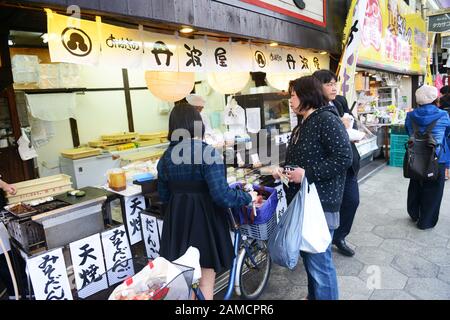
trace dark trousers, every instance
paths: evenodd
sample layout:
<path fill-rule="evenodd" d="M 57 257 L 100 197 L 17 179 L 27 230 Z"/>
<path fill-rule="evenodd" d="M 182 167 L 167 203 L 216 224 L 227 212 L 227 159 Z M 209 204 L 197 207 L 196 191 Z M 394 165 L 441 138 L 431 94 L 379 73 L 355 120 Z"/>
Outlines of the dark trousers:
<path fill-rule="evenodd" d="M 417 221 L 417 225 L 419 229 L 426 229 L 434 227 L 438 221 L 441 202 L 442 202 L 445 180 L 445 164 L 439 164 L 439 175 L 436 181 L 421 182 L 416 180 L 410 180 L 408 191 L 407 208 L 409 216 L 415 221 Z"/>
<path fill-rule="evenodd" d="M 357 176 L 354 174 L 352 169 L 348 169 L 344 189 L 343 198 L 340 210 L 340 221 L 339 228 L 334 231 L 333 241 L 337 241 L 344 240 L 345 238 L 350 232 L 357 209 L 359 205 L 359 190 Z"/>

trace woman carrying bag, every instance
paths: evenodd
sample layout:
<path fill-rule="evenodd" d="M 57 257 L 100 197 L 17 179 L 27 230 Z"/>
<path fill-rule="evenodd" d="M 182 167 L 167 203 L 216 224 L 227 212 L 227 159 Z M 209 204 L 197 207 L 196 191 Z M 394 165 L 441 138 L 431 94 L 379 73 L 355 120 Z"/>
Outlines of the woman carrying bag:
<path fill-rule="evenodd" d="M 319 197 L 331 236 L 334 230 L 339 227 L 339 211 L 342 200 L 347 169 L 352 165 L 352 152 L 347 132 L 334 107 L 329 106 L 323 95 L 321 82 L 313 76 L 305 76 L 290 82 L 289 91 L 291 96 L 290 105 L 293 111 L 302 118 L 297 127 L 293 130 L 286 155 L 286 166 L 296 168 L 292 170 L 275 169 L 274 178 L 279 179 L 281 174 L 285 174 L 289 180 L 289 187 L 284 189 L 289 203 L 300 189 L 304 177 L 316 186 Z M 324 253 L 313 253 L 301 252 L 308 278 L 308 300 L 338 300 L 338 289 L 336 271 L 333 263 L 330 244 Z"/>

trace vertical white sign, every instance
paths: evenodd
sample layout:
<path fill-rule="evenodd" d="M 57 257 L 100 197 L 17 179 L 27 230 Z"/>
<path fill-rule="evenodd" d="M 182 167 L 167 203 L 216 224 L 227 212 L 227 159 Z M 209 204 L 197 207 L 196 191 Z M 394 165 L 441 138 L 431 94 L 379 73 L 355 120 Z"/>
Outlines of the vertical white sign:
<path fill-rule="evenodd" d="M 268 58 L 269 64 L 268 68 L 265 72 L 275 72 L 273 73 L 282 72 L 287 72 L 288 70 L 285 63 L 284 58 L 284 53 L 282 48 L 276 47 L 274 48 L 270 48 L 267 50 L 268 54 Z"/>
<path fill-rule="evenodd" d="M 356 93 L 354 89 L 354 75 L 356 68 L 358 58 L 359 48 L 361 41 L 366 11 L 368 0 L 359 0 L 354 7 L 354 11 L 348 13 L 353 17 L 351 21 L 351 27 L 347 36 L 347 42 L 343 51 L 339 71 L 338 79 L 341 84 L 340 93 L 346 97 L 350 106 L 356 100 L 355 95 Z"/>
<path fill-rule="evenodd" d="M 183 38 L 179 38 L 178 55 L 179 53 L 179 72 L 202 72 L 207 70 L 207 65 L 208 61 L 207 56 L 207 47 L 206 40 L 202 39 L 197 39 L 195 40 Z"/>
<path fill-rule="evenodd" d="M 52 62 L 65 62 L 81 64 L 96 65 L 98 64 L 100 53 L 100 39 L 97 22 L 86 20 L 73 18 L 55 13 L 50 10 L 46 10 L 47 14 L 48 43 L 50 56 Z"/>
<path fill-rule="evenodd" d="M 133 265 L 131 252 L 124 226 L 122 226 L 106 231 L 101 234 L 101 238 L 103 247 L 109 284 L 111 286 L 119 282 L 123 281 L 129 277 L 134 275 L 134 265 Z"/>
<path fill-rule="evenodd" d="M 107 24 L 101 24 L 101 65 L 112 66 L 112 65 L 123 68 L 137 68 L 141 66 L 143 55 L 143 44 L 141 40 L 141 34 L 139 30 L 128 29 Z"/>
<path fill-rule="evenodd" d="M 160 248 L 160 243 L 161 239 L 162 229 L 163 220 L 156 217 L 152 215 L 145 214 L 141 214 L 141 217 L 143 229 L 143 234 L 145 246 L 148 258 L 154 259 L 160 256 L 159 252 Z"/>
<path fill-rule="evenodd" d="M 102 247 L 99 233 L 94 235 L 77 241 L 70 244 L 70 250 L 72 262 L 78 294 L 80 298 L 85 298 L 108 287 Z"/>
<path fill-rule="evenodd" d="M 144 46 L 143 68 L 146 70 L 159 71 L 178 71 L 178 49 L 179 41 L 173 36 L 142 31 L 141 33 Z"/>
<path fill-rule="evenodd" d="M 246 44 L 232 43 L 231 48 L 231 71 L 236 72 L 250 71 L 253 70 L 253 59 L 251 47 L 247 42 Z"/>
<path fill-rule="evenodd" d="M 73 300 L 68 277 L 67 274 L 62 248 L 60 248 L 55 250 L 46 252 L 38 256 L 28 259 L 27 260 L 27 266 L 30 276 L 36 300 Z"/>
<path fill-rule="evenodd" d="M 277 208 L 276 207 L 277 223 L 281 217 L 285 212 L 287 208 L 287 202 L 285 193 L 283 187 L 283 185 L 278 185 L 280 186 L 276 186 L 277 197 L 278 201 Z"/>
<path fill-rule="evenodd" d="M 228 72 L 233 69 L 232 68 L 233 61 L 232 56 L 232 46 L 228 42 L 224 42 L 208 41 L 208 45 L 207 52 L 206 56 L 207 60 L 208 71 L 223 72 L 225 71 Z"/>
<path fill-rule="evenodd" d="M 267 72 L 269 71 L 270 59 L 270 52 L 267 48 L 266 46 L 261 46 L 251 45 L 251 49 L 253 62 L 253 66 L 252 70 L 256 72 Z"/>
<path fill-rule="evenodd" d="M 125 197 L 125 201 L 126 219 L 127 228 L 131 244 L 132 245 L 142 240 L 141 225 L 140 212 L 145 209 L 145 200 L 143 196 L 133 196 L 131 197 Z"/>

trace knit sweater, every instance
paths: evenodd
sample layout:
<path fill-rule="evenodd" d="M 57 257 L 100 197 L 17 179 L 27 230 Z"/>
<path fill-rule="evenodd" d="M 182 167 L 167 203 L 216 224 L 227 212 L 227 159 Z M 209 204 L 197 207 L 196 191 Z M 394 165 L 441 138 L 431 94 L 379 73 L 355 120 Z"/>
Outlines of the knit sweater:
<path fill-rule="evenodd" d="M 289 144 L 286 157 L 286 165 L 296 165 L 304 169 L 306 177 L 309 183 L 315 183 L 324 212 L 339 212 L 342 200 L 347 169 L 352 165 L 352 151 L 348 135 L 342 122 L 338 116 L 334 107 L 330 106 L 325 106 L 316 110 L 293 130 Z M 287 200 L 290 202 L 300 188 L 300 184 L 290 183 L 286 191 Z"/>

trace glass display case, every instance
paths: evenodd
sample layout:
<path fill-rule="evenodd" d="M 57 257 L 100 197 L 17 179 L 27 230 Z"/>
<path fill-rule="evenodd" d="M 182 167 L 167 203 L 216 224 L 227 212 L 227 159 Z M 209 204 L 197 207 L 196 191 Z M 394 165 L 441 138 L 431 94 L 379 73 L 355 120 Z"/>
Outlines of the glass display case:
<path fill-rule="evenodd" d="M 245 109 L 250 108 L 260 108 L 261 122 L 261 128 L 269 130 L 276 129 L 281 133 L 286 133 L 291 131 L 289 100 L 289 94 L 284 92 L 279 92 L 275 93 L 267 93 L 244 95 L 238 95 L 234 97 L 241 107 Z"/>

